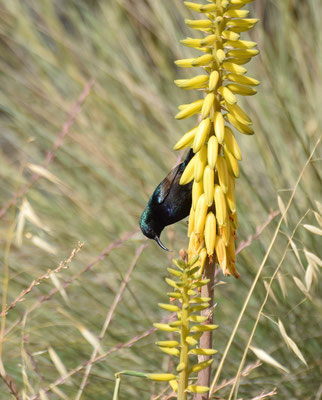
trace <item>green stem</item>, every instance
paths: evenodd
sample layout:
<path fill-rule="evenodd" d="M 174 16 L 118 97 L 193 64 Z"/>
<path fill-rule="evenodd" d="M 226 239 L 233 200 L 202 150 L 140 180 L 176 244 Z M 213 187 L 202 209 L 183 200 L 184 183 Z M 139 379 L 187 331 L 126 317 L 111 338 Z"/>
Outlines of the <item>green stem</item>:
<path fill-rule="evenodd" d="M 182 294 L 182 313 L 181 318 L 182 322 L 181 337 L 181 345 L 180 360 L 180 364 L 184 363 L 185 367 L 183 369 L 179 374 L 178 391 L 178 400 L 187 400 L 187 394 L 186 389 L 188 385 L 188 359 L 189 345 L 186 341 L 186 338 L 189 334 L 189 297 L 187 293 L 187 288 L 184 286 Z M 183 278 L 185 281 L 187 278 L 185 275 Z"/>
<path fill-rule="evenodd" d="M 214 286 L 215 266 L 215 262 L 211 263 L 207 262 L 205 266 L 205 270 L 203 278 L 205 279 L 209 278 L 210 280 L 207 285 L 204 285 L 201 289 L 201 296 L 211 298 L 210 302 L 210 308 L 201 313 L 204 315 L 208 315 L 209 311 L 212 307 L 214 302 Z M 198 373 L 198 385 L 203 386 L 210 386 L 211 374 L 211 365 Z M 213 349 L 213 331 L 208 331 L 204 332 L 200 339 L 200 348 Z M 209 399 L 209 392 L 204 394 L 196 394 L 193 400 L 205 400 Z M 213 324 L 213 316 L 211 312 L 206 322 L 205 320 L 205 324 Z M 211 356 L 204 356 L 199 362 L 208 360 L 212 358 Z"/>

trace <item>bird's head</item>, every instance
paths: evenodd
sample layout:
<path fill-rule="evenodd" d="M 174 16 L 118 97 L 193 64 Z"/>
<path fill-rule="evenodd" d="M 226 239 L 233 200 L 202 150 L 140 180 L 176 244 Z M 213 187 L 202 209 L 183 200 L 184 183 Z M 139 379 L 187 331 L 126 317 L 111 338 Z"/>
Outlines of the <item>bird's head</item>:
<path fill-rule="evenodd" d="M 163 244 L 160 239 L 160 234 L 163 229 L 158 222 L 153 216 L 147 207 L 142 214 L 140 220 L 139 224 L 143 234 L 150 239 L 152 239 L 156 241 L 159 246 L 163 249 L 167 251 L 170 251 Z"/>

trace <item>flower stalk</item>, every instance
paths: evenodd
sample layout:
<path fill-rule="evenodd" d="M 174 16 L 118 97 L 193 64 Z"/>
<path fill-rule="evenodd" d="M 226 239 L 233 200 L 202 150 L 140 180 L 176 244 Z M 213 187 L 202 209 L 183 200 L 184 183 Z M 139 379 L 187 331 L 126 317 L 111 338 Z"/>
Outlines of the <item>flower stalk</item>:
<path fill-rule="evenodd" d="M 237 104 L 239 95 L 248 96 L 256 93 L 254 87 L 260 83 L 256 79 L 245 76 L 247 69 L 243 66 L 260 52 L 255 48 L 256 42 L 240 39 L 241 33 L 249 30 L 257 23 L 257 19 L 248 18 L 249 11 L 241 8 L 254 0 L 214 0 L 208 4 L 201 4 L 190 2 L 183 2 L 189 8 L 207 18 L 185 21 L 190 28 L 202 32 L 205 37 L 197 39 L 188 37 L 180 42 L 184 45 L 195 49 L 203 54 L 196 57 L 175 61 L 179 67 L 201 67 L 205 72 L 189 79 L 180 79 L 175 81 L 176 85 L 184 89 L 193 89 L 204 93 L 203 98 L 179 107 L 180 112 L 176 115 L 176 119 L 184 119 L 199 114 L 199 124 L 186 133 L 177 143 L 174 148 L 178 150 L 191 147 L 195 154 L 181 178 L 181 185 L 193 181 L 192 196 L 192 206 L 189 219 L 188 235 L 190 239 L 188 251 L 189 259 L 204 252 L 207 254 L 207 263 L 218 262 L 224 274 L 239 277 L 236 267 L 235 242 L 238 223 L 235 195 L 235 180 L 240 176 L 238 163 L 241 159 L 241 153 L 234 130 L 250 136 L 254 133 L 251 120 L 245 111 Z"/>
<path fill-rule="evenodd" d="M 185 1 L 184 4 L 193 11 L 201 14 L 204 18 L 184 21 L 190 28 L 204 34 L 201 38 L 185 38 L 181 43 L 200 52 L 198 56 L 175 61 L 178 66 L 184 68 L 202 68 L 203 72 L 190 79 L 177 79 L 174 84 L 185 90 L 198 90 L 203 96 L 189 104 L 180 105 L 176 118 L 180 120 L 199 115 L 199 123 L 182 136 L 174 147 L 175 151 L 191 147 L 195 154 L 186 167 L 181 177 L 180 184 L 184 185 L 192 181 L 192 206 L 190 211 L 188 231 L 189 243 L 188 252 L 181 255 L 182 260 L 174 260 L 175 268 L 167 268 L 174 279 L 166 278 L 166 282 L 172 287 L 169 304 L 158 304 L 162 308 L 177 315 L 176 320 L 167 324 L 154 324 L 158 329 L 178 335 L 178 340 L 156 342 L 162 351 L 178 358 L 176 370 L 177 374 L 154 374 L 149 378 L 168 381 L 180 400 L 187 400 L 189 393 L 193 394 L 196 400 L 208 399 L 210 376 L 210 368 L 216 351 L 212 347 L 212 332 L 217 326 L 212 324 L 213 288 L 215 265 L 219 264 L 224 274 L 239 277 L 236 267 L 235 241 L 238 222 L 235 194 L 235 181 L 239 176 L 239 164 L 241 153 L 234 131 L 238 131 L 246 135 L 253 135 L 253 131 L 251 119 L 238 103 L 238 96 L 248 96 L 256 93 L 254 87 L 259 84 L 258 80 L 246 76 L 247 69 L 243 66 L 259 53 L 254 42 L 240 39 L 241 33 L 248 31 L 257 23 L 257 19 L 248 18 L 249 11 L 241 9 L 253 0 L 208 0 L 208 4 L 201 4 Z M 194 373 L 199 375 L 197 384 L 193 384 Z"/>

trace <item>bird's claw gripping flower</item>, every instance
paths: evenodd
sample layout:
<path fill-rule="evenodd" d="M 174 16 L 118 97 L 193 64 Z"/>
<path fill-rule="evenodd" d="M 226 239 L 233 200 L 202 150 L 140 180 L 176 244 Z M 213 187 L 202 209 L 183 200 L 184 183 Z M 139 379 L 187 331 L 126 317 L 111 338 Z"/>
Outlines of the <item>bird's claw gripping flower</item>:
<path fill-rule="evenodd" d="M 199 113 L 200 123 L 184 135 L 175 146 L 176 151 L 190 146 L 195 154 L 182 176 L 179 184 L 186 184 L 192 181 L 192 206 L 190 212 L 188 234 L 190 240 L 188 253 L 190 258 L 197 254 L 202 255 L 207 254 L 210 262 L 214 259 L 218 262 L 226 275 L 239 276 L 235 266 L 236 259 L 234 242 L 236 238 L 237 218 L 235 195 L 235 179 L 239 177 L 239 168 L 238 163 L 241 159 L 241 153 L 233 129 L 249 136 L 254 133 L 250 117 L 238 104 L 238 96 L 250 96 L 256 93 L 254 86 L 258 86 L 259 80 L 246 76 L 247 70 L 244 65 L 260 52 L 256 48 L 256 42 L 241 39 L 241 34 L 253 28 L 258 20 L 248 17 L 249 11 L 241 8 L 254 0 L 214 0 L 209 4 L 199 4 L 195 2 L 183 2 L 190 10 L 200 13 L 201 17 L 195 20 L 186 19 L 185 23 L 191 28 L 204 33 L 205 37 L 197 39 L 189 37 L 181 41 L 183 45 L 194 48 L 202 52 L 200 56 L 175 61 L 178 67 L 202 67 L 205 72 L 192 78 L 175 80 L 177 86 L 186 89 L 196 89 L 204 92 L 203 98 L 180 107 L 176 119 L 184 119 Z"/>

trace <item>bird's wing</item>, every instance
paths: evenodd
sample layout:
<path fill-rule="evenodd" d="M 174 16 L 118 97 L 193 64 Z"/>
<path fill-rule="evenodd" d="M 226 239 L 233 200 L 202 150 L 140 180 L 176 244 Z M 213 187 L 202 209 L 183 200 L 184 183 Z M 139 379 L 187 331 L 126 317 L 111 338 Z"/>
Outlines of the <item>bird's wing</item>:
<path fill-rule="evenodd" d="M 174 182 L 178 174 L 179 169 L 181 165 L 182 164 L 180 164 L 175 167 L 159 185 L 158 188 L 159 188 L 157 198 L 157 202 L 160 204 L 164 202 L 167 197 Z"/>
<path fill-rule="evenodd" d="M 177 180 L 179 180 L 183 171 L 189 162 L 192 158 L 194 154 L 192 149 L 190 149 L 190 150 L 187 154 L 185 160 L 174 168 L 171 171 L 167 176 L 158 186 L 156 190 L 157 192 L 157 196 L 156 196 L 158 204 L 160 204 L 164 202 L 168 195 L 172 186 L 177 178 Z"/>

